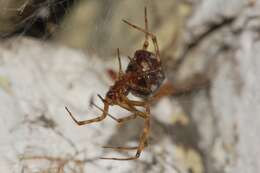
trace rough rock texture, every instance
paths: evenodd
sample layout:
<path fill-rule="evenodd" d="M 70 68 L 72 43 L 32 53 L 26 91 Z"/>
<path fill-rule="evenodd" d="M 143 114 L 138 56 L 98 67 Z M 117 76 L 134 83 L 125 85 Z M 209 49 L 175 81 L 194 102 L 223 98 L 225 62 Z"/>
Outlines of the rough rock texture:
<path fill-rule="evenodd" d="M 260 25 L 259 18 L 259 10 L 260 6 L 259 2 L 233 0 L 235 1 L 202 1 L 197 5 L 187 23 L 187 27 L 184 36 L 183 51 L 178 69 L 174 76 L 174 81 L 184 80 L 195 74 L 200 74 L 210 79 L 210 87 L 187 97 L 190 101 L 186 111 L 190 112 L 191 119 L 195 123 L 199 133 L 199 148 L 202 152 L 206 172 L 234 172 L 238 173 L 253 172 L 258 172 L 260 167 L 259 148 L 260 142 L 259 137 L 260 111 L 259 107 L 260 95 L 259 79 L 260 73 L 259 67 L 260 63 L 259 54 L 259 29 Z"/>
<path fill-rule="evenodd" d="M 100 160 L 100 156 L 116 156 L 127 157 L 127 154 L 121 154 L 115 151 L 105 150 L 100 146 L 107 145 L 136 145 L 142 126 L 142 120 L 133 121 L 121 127 L 117 127 L 115 122 L 108 118 L 103 122 L 81 127 L 77 126 L 67 114 L 64 108 L 66 104 L 79 119 L 85 119 L 99 115 L 99 111 L 88 108 L 89 103 L 97 92 L 104 95 L 112 81 L 109 81 L 106 70 L 117 66 L 116 62 L 102 62 L 94 57 L 87 57 L 81 52 L 49 43 L 32 40 L 24 38 L 7 40 L 0 45 L 0 106 L 0 129 L 0 168 L 1 172 L 42 172 L 46 171 L 55 172 L 61 171 L 68 172 L 113 172 L 178 172 L 179 169 L 186 170 L 193 165 L 186 164 L 188 159 L 194 159 L 200 163 L 199 157 L 191 150 L 187 156 L 182 148 L 175 145 L 170 133 L 166 132 L 172 128 L 163 129 L 164 125 L 157 120 L 153 120 L 153 132 L 151 136 L 151 146 L 142 153 L 140 161 L 123 162 Z M 167 99 L 161 103 L 160 107 L 154 108 L 154 112 L 160 112 L 164 108 L 166 118 L 170 118 L 173 111 L 169 106 L 171 101 Z M 110 113 L 116 116 L 124 116 L 130 113 L 113 108 Z M 103 105 L 94 97 L 95 102 Z M 201 167 L 197 168 L 201 173 Z"/>
<path fill-rule="evenodd" d="M 119 126 L 112 120 L 108 118 L 103 122 L 81 127 L 76 126 L 65 112 L 64 105 L 68 106 L 78 118 L 83 119 L 98 115 L 99 111 L 89 108 L 88 104 L 96 93 L 104 95 L 112 81 L 108 79 L 107 69 L 117 69 L 117 61 L 107 62 L 85 55 L 81 52 L 49 43 L 26 39 L 12 39 L 1 43 L 0 48 L 0 166 L 0 172 L 58 172 L 57 167 L 66 172 L 147 172 L 155 173 L 159 172 L 188 173 L 238 173 L 257 172 L 260 168 L 259 132 L 260 118 L 259 97 L 260 63 L 258 56 L 260 52 L 259 32 L 260 24 L 259 15 L 260 3 L 252 0 L 208 1 L 194 1 L 193 13 L 187 22 L 183 35 L 184 40 L 179 46 L 181 47 L 175 69 L 167 69 L 169 78 L 174 84 L 184 84 L 193 80 L 197 81 L 197 77 L 209 79 L 209 85 L 182 95 L 174 97 L 166 97 L 152 106 L 152 125 L 149 146 L 142 154 L 140 160 L 131 162 L 123 162 L 99 160 L 99 156 L 127 156 L 127 154 L 101 149 L 103 145 L 135 145 L 143 125 L 141 119 Z M 114 108 L 110 113 L 117 116 L 124 116 L 129 113 Z M 95 96 L 94 101 L 102 105 Z"/>

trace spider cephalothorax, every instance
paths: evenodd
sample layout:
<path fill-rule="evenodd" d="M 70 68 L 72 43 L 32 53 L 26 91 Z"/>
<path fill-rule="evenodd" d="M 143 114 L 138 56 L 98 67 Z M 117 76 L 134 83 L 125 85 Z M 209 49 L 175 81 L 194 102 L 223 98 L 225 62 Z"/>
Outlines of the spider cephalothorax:
<path fill-rule="evenodd" d="M 133 58 L 129 58 L 130 62 L 125 72 L 122 71 L 119 49 L 117 49 L 118 58 L 119 62 L 119 70 L 118 77 L 114 84 L 110 88 L 104 99 L 99 94 L 98 97 L 104 102 L 104 108 L 102 109 L 93 103 L 94 106 L 103 112 L 100 116 L 92 119 L 81 121 L 76 120 L 72 114 L 67 107 L 65 107 L 71 117 L 76 124 L 82 125 L 101 121 L 109 116 L 116 121 L 120 123 L 133 119 L 140 117 L 144 119 L 144 128 L 142 133 L 140 137 L 140 141 L 138 146 L 130 147 L 113 147 L 107 146 L 104 148 L 110 148 L 118 150 L 136 150 L 135 156 L 126 158 L 107 158 L 103 157 L 102 159 L 122 160 L 133 160 L 138 158 L 145 147 L 146 147 L 149 133 L 150 125 L 150 101 L 155 91 L 159 88 L 162 83 L 164 79 L 164 74 L 162 70 L 159 49 L 157 42 L 156 36 L 148 31 L 147 13 L 145 7 L 145 29 L 138 26 L 134 25 L 125 20 L 122 21 L 145 34 L 145 40 L 142 49 L 136 51 Z M 133 113 L 133 114 L 126 117 L 120 118 L 116 118 L 108 113 L 109 107 L 115 105 L 117 105 Z M 144 100 L 140 101 L 131 100 L 127 97 L 130 92 L 135 95 L 142 98 Z M 154 47 L 155 52 L 153 53 L 148 51 L 147 49 L 149 45 L 148 38 L 149 37 L 152 39 Z M 143 107 L 144 111 L 138 110 L 137 107 Z"/>

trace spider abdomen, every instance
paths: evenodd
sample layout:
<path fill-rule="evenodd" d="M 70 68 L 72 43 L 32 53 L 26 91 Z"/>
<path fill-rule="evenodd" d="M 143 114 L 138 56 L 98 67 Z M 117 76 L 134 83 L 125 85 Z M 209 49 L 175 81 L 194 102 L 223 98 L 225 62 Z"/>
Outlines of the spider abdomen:
<path fill-rule="evenodd" d="M 149 97 L 157 91 L 161 85 L 165 77 L 161 66 L 161 62 L 158 62 L 158 61 L 153 53 L 145 50 L 137 50 L 135 53 L 134 57 L 131 61 L 127 67 L 126 72 L 127 73 L 137 74 L 135 75 L 137 76 L 130 85 L 130 92 L 136 96 L 145 98 Z"/>

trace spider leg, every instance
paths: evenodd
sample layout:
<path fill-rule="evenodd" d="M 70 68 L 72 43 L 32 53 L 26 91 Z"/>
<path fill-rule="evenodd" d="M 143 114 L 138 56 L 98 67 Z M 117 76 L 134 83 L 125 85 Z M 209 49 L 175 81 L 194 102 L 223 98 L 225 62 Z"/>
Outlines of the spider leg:
<path fill-rule="evenodd" d="M 135 160 L 139 158 L 141 153 L 146 146 L 150 128 L 150 107 L 148 104 L 146 107 L 146 113 L 145 111 L 146 117 L 144 122 L 144 126 L 143 131 L 140 137 L 140 141 L 138 146 L 137 149 L 135 156 L 126 158 L 122 158 L 108 157 L 101 157 L 101 159 L 114 160 L 122 160 L 120 161 L 127 160 Z M 119 150 L 123 150 L 124 149 L 128 147 L 119 147 Z M 117 147 L 116 149 L 118 149 Z"/>
<path fill-rule="evenodd" d="M 118 103 L 117 104 L 117 105 L 135 114 L 143 118 L 144 118 L 148 117 L 146 115 L 146 113 L 142 112 L 137 109 L 132 105 L 128 104 L 130 103 L 124 102 L 120 102 Z"/>
<path fill-rule="evenodd" d="M 138 146 L 132 147 L 124 147 L 120 146 L 116 147 L 110 146 L 103 146 L 103 148 L 109 149 L 120 150 L 118 151 L 123 150 L 137 150 L 138 148 Z M 145 147 L 148 145 L 147 141 L 145 141 Z"/>
<path fill-rule="evenodd" d="M 94 103 L 90 103 L 99 110 L 103 112 L 104 110 L 98 106 Z M 112 115 L 108 113 L 106 114 L 111 118 L 116 121 L 118 121 L 118 119 Z"/>
<path fill-rule="evenodd" d="M 108 116 L 111 117 L 111 118 L 119 123 L 125 123 L 127 121 L 137 118 L 137 115 L 141 116 L 142 117 L 143 117 L 142 112 L 137 110 L 134 106 L 140 106 L 144 107 L 146 104 L 145 102 L 139 101 L 130 100 L 126 97 L 122 97 L 122 99 L 128 104 L 121 103 L 117 104 L 121 107 L 131 112 L 134 112 L 134 114 L 121 118 L 117 118 L 108 113 Z M 102 109 L 93 103 L 92 103 L 96 108 L 102 111 Z"/>
<path fill-rule="evenodd" d="M 74 122 L 80 126 L 81 125 L 90 124 L 90 123 L 102 121 L 104 119 L 105 119 L 108 114 L 109 104 L 106 102 L 104 102 L 104 109 L 102 115 L 98 117 L 92 119 L 80 121 L 78 121 L 67 107 L 65 107 L 66 110 Z"/>
<path fill-rule="evenodd" d="M 144 107 L 147 103 L 140 101 L 129 100 L 127 97 L 122 97 L 122 99 L 128 104 L 126 105 L 122 103 L 121 103 L 118 105 L 125 109 L 126 109 L 131 112 L 135 112 L 134 114 L 121 118 L 116 118 L 113 116 L 109 114 L 107 115 L 110 117 L 114 120 L 118 122 L 119 123 L 125 123 L 127 121 L 137 118 L 137 115 L 141 116 L 142 117 L 143 117 L 142 112 L 137 110 L 134 106 L 140 106 Z M 99 109 L 100 111 L 100 108 Z"/>
<path fill-rule="evenodd" d="M 121 118 L 117 118 L 113 117 L 113 119 L 110 115 L 111 118 L 119 123 L 125 123 L 127 121 L 137 118 L 137 115 L 135 114 L 134 114 Z"/>
<path fill-rule="evenodd" d="M 158 62 L 162 61 L 160 59 L 160 53 L 158 44 L 156 36 L 152 33 L 138 26 L 131 23 L 126 20 L 122 20 L 123 22 L 136 29 L 146 34 L 151 37 L 153 42 L 156 56 Z"/>
<path fill-rule="evenodd" d="M 121 79 L 123 75 L 122 67 L 120 53 L 119 48 L 117 48 L 117 55 L 119 63 L 119 70 L 118 75 L 118 79 Z"/>
<path fill-rule="evenodd" d="M 145 116 L 144 113 L 138 110 L 133 106 L 128 104 L 129 103 L 119 102 L 121 103 L 117 103 L 117 105 L 133 113 L 134 114 L 121 118 L 116 118 L 112 116 L 110 116 L 111 118 L 119 123 L 125 123 L 127 121 L 137 118 L 137 116 L 143 117 Z"/>
<path fill-rule="evenodd" d="M 127 56 L 130 62 L 133 61 L 133 60 L 134 59 L 129 56 Z"/>
<path fill-rule="evenodd" d="M 145 107 L 147 104 L 147 102 L 141 101 L 131 100 L 129 99 L 125 96 L 121 98 L 129 105 L 134 106 L 138 106 Z"/>
<path fill-rule="evenodd" d="M 107 114 L 108 116 L 119 123 L 123 123 L 130 120 L 134 119 L 138 116 L 135 114 L 134 114 L 121 118 L 117 118 L 108 113 Z M 121 103 L 121 107 L 125 109 L 131 111 L 129 112 L 138 111 L 138 110 L 133 107 L 122 104 Z M 92 105 L 96 107 L 98 109 L 102 111 L 104 110 L 102 109 L 98 106 L 96 104 L 92 103 Z M 98 97 L 104 102 L 102 103 L 106 103 L 105 99 L 103 99 L 99 94 Z M 126 97 L 125 97 L 126 99 L 128 98 Z"/>
<path fill-rule="evenodd" d="M 135 150 L 139 147 L 124 147 L 118 146 L 120 147 L 107 146 L 103 146 L 103 148 L 109 149 L 120 150 L 118 151 L 123 150 Z"/>
<path fill-rule="evenodd" d="M 145 6 L 144 10 L 144 14 L 145 24 L 145 30 L 148 31 L 148 24 L 147 13 L 147 9 Z M 149 45 L 148 39 L 148 35 L 149 34 L 145 33 L 145 40 L 143 44 L 143 49 L 146 50 L 147 50 L 147 49 Z"/>

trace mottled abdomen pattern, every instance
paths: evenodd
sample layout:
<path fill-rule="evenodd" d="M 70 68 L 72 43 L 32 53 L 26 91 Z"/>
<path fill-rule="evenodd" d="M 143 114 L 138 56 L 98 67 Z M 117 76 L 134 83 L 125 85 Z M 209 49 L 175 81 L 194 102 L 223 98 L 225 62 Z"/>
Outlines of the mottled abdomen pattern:
<path fill-rule="evenodd" d="M 130 92 L 134 95 L 145 98 L 149 97 L 157 91 L 161 85 L 165 77 L 165 76 L 162 70 L 161 63 L 162 62 L 158 62 L 158 61 L 153 53 L 145 50 L 137 50 L 133 58 L 127 67 L 126 72 L 127 73 L 137 74 L 136 75 L 137 77 L 133 83 L 129 86 L 130 88 Z"/>

